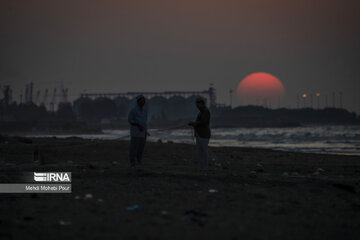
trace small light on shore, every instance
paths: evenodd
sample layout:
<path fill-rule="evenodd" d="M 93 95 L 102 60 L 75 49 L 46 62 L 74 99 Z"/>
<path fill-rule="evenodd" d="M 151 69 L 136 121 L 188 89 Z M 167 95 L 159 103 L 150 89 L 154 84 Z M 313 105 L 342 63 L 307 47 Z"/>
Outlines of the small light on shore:
<path fill-rule="evenodd" d="M 303 93 L 305 94 L 302 94 L 302 98 L 307 98 L 307 94 Z"/>

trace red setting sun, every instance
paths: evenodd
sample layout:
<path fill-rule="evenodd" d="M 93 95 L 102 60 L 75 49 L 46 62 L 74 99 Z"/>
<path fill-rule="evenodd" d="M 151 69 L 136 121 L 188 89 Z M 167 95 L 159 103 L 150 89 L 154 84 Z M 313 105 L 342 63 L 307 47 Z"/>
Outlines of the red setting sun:
<path fill-rule="evenodd" d="M 270 100 L 276 98 L 283 97 L 285 89 L 281 81 L 276 77 L 270 74 L 262 72 L 253 73 L 245 77 L 239 84 L 237 88 L 237 92 L 238 96 L 242 101 L 247 103 L 252 104 L 258 101 L 262 101 L 267 99 Z"/>

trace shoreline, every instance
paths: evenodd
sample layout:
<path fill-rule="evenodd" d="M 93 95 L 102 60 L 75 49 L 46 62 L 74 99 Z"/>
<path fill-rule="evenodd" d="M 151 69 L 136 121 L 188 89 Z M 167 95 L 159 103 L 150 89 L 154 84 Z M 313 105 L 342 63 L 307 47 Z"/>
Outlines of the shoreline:
<path fill-rule="evenodd" d="M 122 131 L 129 130 L 128 126 L 125 127 L 113 128 L 106 127 L 98 125 L 100 126 L 89 129 L 80 129 L 76 128 L 72 129 L 63 129 L 37 130 L 17 131 L 13 130 L 9 131 L 1 131 L 1 135 L 13 135 L 11 136 L 20 135 L 40 135 L 52 133 L 59 135 L 76 134 L 102 134 L 106 131 Z M 340 126 L 349 127 L 359 127 L 360 123 L 358 124 L 304 124 L 296 126 L 257 126 L 253 127 L 245 126 L 230 126 L 226 125 L 222 126 L 221 125 L 213 126 L 212 129 L 272 129 L 288 129 L 314 127 L 336 127 Z M 166 127 L 155 127 L 153 126 L 149 128 L 149 130 L 158 131 L 164 131 L 182 129 L 187 129 L 189 128 L 186 124 L 182 123 L 181 125 L 177 124 Z"/>
<path fill-rule="evenodd" d="M 246 148 L 264 150 L 270 150 L 284 152 L 304 153 L 315 154 L 319 154 L 323 155 L 324 154 L 344 156 L 360 156 L 360 152 L 342 152 L 326 151 L 322 152 L 318 151 L 310 151 L 298 150 L 298 151 L 291 149 L 279 149 L 267 147 L 259 147 L 243 146 L 227 145 L 223 145 L 219 143 L 211 143 L 210 141 L 209 147 L 218 148 L 227 147 L 242 148 Z M 92 138 L 86 137 L 82 137 L 82 135 L 86 136 L 89 135 L 103 135 L 107 133 L 101 133 L 103 134 L 73 134 L 75 135 L 69 134 L 56 135 L 43 134 L 45 135 L 40 134 L 35 136 L 33 135 L 23 135 L 24 138 L 52 139 L 56 138 L 61 139 L 72 139 L 77 138 L 85 140 L 102 140 L 100 141 L 112 140 L 129 141 L 129 134 L 120 137 L 110 138 L 98 138 L 96 137 Z M 159 142 L 163 143 L 196 145 L 196 143 L 190 141 L 192 140 L 187 141 L 173 140 L 163 140 L 160 138 L 156 138 L 152 139 L 148 139 L 147 142 L 159 143 Z M 14 137 L 18 137 L 22 135 L 2 135 L 5 136 Z"/>
<path fill-rule="evenodd" d="M 283 149 L 279 149 L 264 147 L 239 146 L 229 145 L 222 145 L 219 143 L 212 143 L 210 142 L 209 147 L 220 148 L 225 147 L 243 148 L 247 148 L 265 150 L 270 150 L 283 152 L 287 152 L 317 154 L 325 154 L 345 156 L 360 156 L 360 152 L 334 152 L 330 151 L 326 152 L 326 151 L 322 152 L 314 151 L 303 151 L 299 150 L 299 151 Z M 24 135 L 24 137 L 29 138 L 39 138 L 44 139 L 49 138 L 47 139 L 54 138 L 64 139 L 79 138 L 85 140 L 118 140 L 123 141 L 121 140 L 129 141 L 129 135 L 127 134 L 123 136 L 112 138 L 107 139 L 99 138 L 93 137 L 95 138 L 90 138 L 82 137 L 82 135 L 86 136 L 89 135 L 104 135 L 107 133 L 100 133 L 98 134 L 75 134 L 75 136 L 68 134 L 63 134 L 54 136 L 47 134 L 43 134 L 45 135 L 39 134 L 38 136 L 30 135 Z M 156 138 L 152 139 L 148 139 L 147 142 L 159 143 L 159 142 L 163 143 L 196 145 L 196 143 L 190 141 L 192 140 L 187 141 L 173 140 L 163 140 L 160 138 Z M 11 137 L 18 136 L 15 135 Z"/>

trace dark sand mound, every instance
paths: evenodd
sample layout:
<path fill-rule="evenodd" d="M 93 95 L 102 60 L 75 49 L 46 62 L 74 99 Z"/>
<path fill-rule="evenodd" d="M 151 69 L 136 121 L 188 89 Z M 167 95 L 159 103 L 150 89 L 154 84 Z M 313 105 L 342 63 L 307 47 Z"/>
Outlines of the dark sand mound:
<path fill-rule="evenodd" d="M 147 143 L 143 165 L 133 169 L 128 168 L 128 141 L 93 141 L 76 138 L 62 139 L 32 139 L 32 144 L 17 142 L 0 144 L 1 179 L 5 180 L 9 173 L 16 171 L 71 171 L 73 175 L 73 194 L 0 194 L 0 239 L 192 239 L 360 239 L 360 157 L 279 152 L 268 150 L 233 148 L 212 148 L 210 169 L 205 171 L 198 168 L 196 148 L 192 145 L 163 143 Z"/>

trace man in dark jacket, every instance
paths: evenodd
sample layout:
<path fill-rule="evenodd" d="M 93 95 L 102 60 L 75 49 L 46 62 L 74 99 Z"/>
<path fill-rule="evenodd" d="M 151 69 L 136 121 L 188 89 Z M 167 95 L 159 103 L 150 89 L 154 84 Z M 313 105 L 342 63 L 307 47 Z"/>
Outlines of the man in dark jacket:
<path fill-rule="evenodd" d="M 207 107 L 206 108 L 205 100 L 202 98 L 197 98 L 196 101 L 196 105 L 199 110 L 199 113 L 196 119 L 196 121 L 187 123 L 189 126 L 193 126 L 195 131 L 196 141 L 201 161 L 201 165 L 204 169 L 208 167 L 208 148 L 209 140 L 211 136 L 210 125 L 210 113 Z"/>

